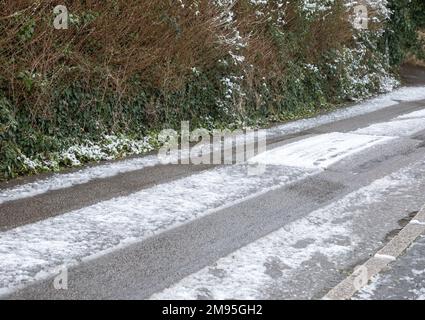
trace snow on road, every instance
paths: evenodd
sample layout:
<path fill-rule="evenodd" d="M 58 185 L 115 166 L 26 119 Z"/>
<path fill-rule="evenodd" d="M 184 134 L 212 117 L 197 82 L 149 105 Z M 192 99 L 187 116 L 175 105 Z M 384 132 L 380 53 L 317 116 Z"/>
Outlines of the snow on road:
<path fill-rule="evenodd" d="M 424 109 L 420 110 L 410 113 L 399 116 L 397 119 L 401 119 L 418 118 L 425 118 L 425 107 L 424 105 Z"/>
<path fill-rule="evenodd" d="M 206 171 L 192 176 L 143 190 L 128 196 L 110 200 L 39 222 L 0 233 L 0 288 L 6 289 L 18 286 L 53 273 L 55 267 L 65 264 L 73 264 L 78 260 L 140 241 L 155 234 L 208 214 L 213 209 L 234 204 L 239 201 L 308 177 L 318 171 L 284 167 L 268 168 L 263 174 L 253 176 L 247 175 L 247 166 L 235 165 Z"/>
<path fill-rule="evenodd" d="M 387 142 L 393 138 L 375 136 L 359 135 L 348 133 L 341 133 L 335 132 L 315 136 L 268 151 L 250 159 L 250 163 L 256 163 L 270 165 L 279 165 L 299 167 L 314 169 L 317 168 L 326 168 L 339 161 L 349 156 L 381 143 Z"/>
<path fill-rule="evenodd" d="M 394 136 L 405 137 L 409 137 L 421 131 L 425 130 L 425 118 L 419 118 L 417 119 L 413 119 L 393 120 L 393 121 L 374 124 L 366 128 L 360 129 L 354 132 L 360 134 L 375 135 L 384 136 L 389 136 L 396 137 Z"/>
<path fill-rule="evenodd" d="M 102 179 L 115 176 L 119 174 L 143 169 L 150 166 L 154 166 L 158 164 L 158 160 L 156 156 L 145 156 L 147 157 L 131 159 L 97 166 L 90 167 L 74 172 L 62 174 L 56 174 L 51 177 L 11 188 L 2 190 L 0 188 L 0 204 L 7 202 L 31 197 L 45 193 L 49 191 L 62 189 L 71 187 L 76 185 L 83 184 L 96 179 Z"/>
<path fill-rule="evenodd" d="M 367 186 L 356 191 L 333 203 L 289 224 L 282 228 L 220 259 L 213 265 L 208 266 L 188 276 L 172 286 L 151 296 L 151 299 L 266 299 L 273 298 L 273 288 L 280 290 L 287 290 L 294 286 L 293 280 L 303 266 L 308 264 L 315 257 L 320 256 L 323 264 L 327 265 L 326 273 L 339 268 L 347 263 L 361 241 L 352 222 L 360 217 L 370 215 L 370 206 L 374 203 L 384 202 L 388 195 L 405 190 L 407 195 L 409 190 L 416 188 L 412 179 L 417 173 L 417 165 L 424 169 L 422 162 L 378 180 Z"/>
<path fill-rule="evenodd" d="M 359 134 L 374 135 L 386 136 L 399 137 L 408 137 L 425 130 L 425 108 L 414 112 L 402 115 L 391 120 L 392 121 L 378 123 L 371 125 L 367 127 L 356 130 L 355 133 Z"/>
<path fill-rule="evenodd" d="M 387 108 L 395 105 L 399 102 L 404 102 L 415 101 L 425 99 L 425 87 L 405 87 L 394 91 L 391 93 L 379 96 L 375 98 L 356 105 L 323 115 L 317 117 L 295 121 L 290 123 L 275 127 L 267 130 L 267 136 L 271 137 L 298 132 L 310 129 L 337 121 L 348 119 L 357 116 L 366 114 Z"/>
<path fill-rule="evenodd" d="M 64 174 L 56 174 L 51 177 L 45 179 L 6 189 L 0 190 L 0 205 L 5 202 L 17 200 L 42 194 L 54 190 L 68 188 L 77 185 L 86 183 L 95 179 L 102 179 L 118 175 L 122 173 L 140 170 L 146 167 L 158 165 L 160 160 L 155 156 L 148 156 L 146 157 L 132 159 L 86 168 L 75 172 Z M 296 121 L 266 130 L 267 136 L 271 138 L 281 135 L 291 133 L 296 133 L 322 125 L 379 110 L 395 105 L 399 101 L 412 101 L 425 99 L 425 87 L 405 87 L 388 94 L 384 95 L 378 97 L 357 105 L 313 118 Z"/>
<path fill-rule="evenodd" d="M 392 138 L 336 133 L 298 141 L 282 149 L 289 150 L 288 158 L 284 155 L 283 161 L 279 160 L 282 155 L 279 152 L 270 159 L 276 159 L 277 166 L 268 166 L 256 175 L 249 175 L 249 165 L 236 165 L 213 169 L 181 179 L 137 192 L 131 195 L 106 201 L 33 224 L 23 226 L 0 234 L 0 288 L 13 288 L 52 273 L 55 267 L 65 264 L 72 264 L 78 260 L 140 241 L 148 237 L 208 214 L 213 210 L 236 203 L 321 172 L 323 168 L 343 158 L 377 144 L 389 141 Z M 307 165 L 303 168 L 298 168 L 302 163 Z M 322 156 L 328 159 L 322 161 Z M 291 161 L 285 162 L 285 157 Z M 326 149 L 321 146 L 322 141 Z"/>

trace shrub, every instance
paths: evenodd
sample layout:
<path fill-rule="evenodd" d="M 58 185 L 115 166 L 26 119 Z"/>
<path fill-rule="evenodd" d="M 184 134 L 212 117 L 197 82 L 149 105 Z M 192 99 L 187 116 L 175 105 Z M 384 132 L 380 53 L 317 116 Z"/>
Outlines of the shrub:
<path fill-rule="evenodd" d="M 425 27 L 425 2 L 421 0 L 404 1 L 402 0 L 390 0 L 389 5 L 390 10 L 392 11 L 391 18 L 388 23 L 387 30 L 383 38 L 389 49 L 391 62 L 392 65 L 397 66 L 403 62 L 408 54 L 412 54 L 416 55 L 420 58 L 424 59 L 424 42 L 419 38 L 418 30 Z"/>
<path fill-rule="evenodd" d="M 392 30 L 382 36 L 387 11 L 381 0 L 366 0 L 377 19 L 371 21 L 369 31 L 355 32 L 350 22 L 352 11 L 345 0 L 271 0 L 265 1 L 243 0 L 208 0 L 60 1 L 7 0 L 0 2 L 0 50 L 1 142 L 0 157 L 3 176 L 53 169 L 118 156 L 145 151 L 144 138 L 165 127 L 177 128 L 181 120 L 190 120 L 193 127 L 202 126 L 206 128 L 252 126 L 309 115 L 349 99 L 360 99 L 382 90 L 384 79 L 390 79 L 387 48 L 391 47 L 392 66 L 401 61 L 406 48 L 412 46 L 406 35 L 422 22 L 423 11 L 408 12 L 416 24 L 396 19 L 398 12 L 403 16 L 408 11 L 401 1 L 392 0 L 393 19 L 388 25 Z M 64 3 L 71 14 L 69 30 L 56 30 L 52 27 L 53 6 Z M 107 136 L 120 138 L 121 151 L 115 152 L 107 147 Z M 142 148 L 136 147 L 127 141 L 131 137 Z"/>

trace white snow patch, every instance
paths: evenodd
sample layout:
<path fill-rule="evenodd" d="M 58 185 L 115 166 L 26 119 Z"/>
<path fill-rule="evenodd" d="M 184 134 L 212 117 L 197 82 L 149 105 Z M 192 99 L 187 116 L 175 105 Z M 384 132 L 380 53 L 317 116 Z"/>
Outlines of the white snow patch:
<path fill-rule="evenodd" d="M 425 118 L 425 109 L 424 109 L 413 112 L 398 117 L 397 119 L 402 119 L 419 118 Z"/>
<path fill-rule="evenodd" d="M 413 275 L 417 276 L 421 276 L 421 275 L 425 274 L 425 270 L 420 270 L 412 269 L 412 271 Z M 425 288 L 424 289 L 425 291 Z"/>
<path fill-rule="evenodd" d="M 425 300 L 425 288 L 420 288 L 418 289 L 413 289 L 408 291 L 412 293 L 416 296 L 415 298 L 416 300 L 421 301 Z"/>
<path fill-rule="evenodd" d="M 389 255 L 379 254 L 375 254 L 375 258 L 379 259 L 392 261 L 396 261 L 396 257 Z"/>
<path fill-rule="evenodd" d="M 406 119 L 404 120 L 396 120 L 388 122 L 377 123 L 365 128 L 359 129 L 353 132 L 359 134 L 374 135 L 382 136 L 401 137 L 409 137 L 421 131 L 425 130 L 425 119 Z"/>
<path fill-rule="evenodd" d="M 356 296 L 353 300 L 371 300 L 375 293 L 378 288 L 378 287 L 382 280 L 382 277 L 378 274 L 371 279 L 368 285 L 364 287 L 358 292 Z"/>
<path fill-rule="evenodd" d="M 335 132 L 333 133 L 323 134 L 292 143 L 263 153 L 255 157 L 250 159 L 250 163 L 257 163 L 269 165 L 281 165 L 308 168 L 326 168 L 335 163 L 353 154 L 371 147 L 375 145 L 389 141 L 392 138 L 375 136 L 359 135 L 348 133 L 341 133 Z"/>
<path fill-rule="evenodd" d="M 425 222 L 422 222 L 416 219 L 413 220 L 412 221 L 411 219 L 410 224 L 419 225 L 424 225 L 425 227 Z"/>
<path fill-rule="evenodd" d="M 75 185 L 83 184 L 96 179 L 102 179 L 118 175 L 119 174 L 132 171 L 140 170 L 146 167 L 157 165 L 159 162 L 156 156 L 147 156 L 147 157 L 131 159 L 107 164 L 90 167 L 70 173 L 62 174 L 56 174 L 48 178 L 8 189 L 0 190 L 0 204 L 10 201 L 21 199 L 34 196 L 45 193 L 49 191 L 62 189 L 71 187 Z"/>

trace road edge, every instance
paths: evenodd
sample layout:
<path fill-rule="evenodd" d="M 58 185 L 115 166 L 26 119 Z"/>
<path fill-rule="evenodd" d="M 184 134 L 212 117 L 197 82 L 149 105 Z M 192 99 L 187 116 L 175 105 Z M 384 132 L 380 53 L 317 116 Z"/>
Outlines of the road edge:
<path fill-rule="evenodd" d="M 388 243 L 371 258 L 361 265 L 357 267 L 353 273 L 328 292 L 323 298 L 323 300 L 350 300 L 355 294 L 369 283 L 372 279 L 374 277 L 380 273 L 406 251 L 419 236 L 425 233 L 425 204 L 417 215 Z"/>

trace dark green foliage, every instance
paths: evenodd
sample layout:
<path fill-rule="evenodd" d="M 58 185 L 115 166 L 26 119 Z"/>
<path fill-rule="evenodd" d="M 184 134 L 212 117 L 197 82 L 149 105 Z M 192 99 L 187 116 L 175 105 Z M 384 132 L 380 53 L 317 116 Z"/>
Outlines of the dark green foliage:
<path fill-rule="evenodd" d="M 12 114 L 10 102 L 5 98 L 0 95 L 0 171 L 4 178 L 9 178 L 13 177 L 15 173 L 20 171 L 20 161 L 17 159 L 20 153 L 15 140 L 15 134 L 18 124 L 15 119 L 13 114 Z"/>
<path fill-rule="evenodd" d="M 425 27 L 425 1 L 421 0 L 413 0 L 409 1 L 403 0 L 390 0 L 389 7 L 392 11 L 392 15 L 383 38 L 382 46 L 388 46 L 390 57 L 390 61 L 393 66 L 397 66 L 404 61 L 406 55 L 410 53 L 415 54 L 420 58 L 424 58 L 423 46 L 425 45 L 419 40 L 418 31 L 419 29 Z"/>

